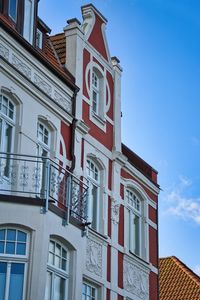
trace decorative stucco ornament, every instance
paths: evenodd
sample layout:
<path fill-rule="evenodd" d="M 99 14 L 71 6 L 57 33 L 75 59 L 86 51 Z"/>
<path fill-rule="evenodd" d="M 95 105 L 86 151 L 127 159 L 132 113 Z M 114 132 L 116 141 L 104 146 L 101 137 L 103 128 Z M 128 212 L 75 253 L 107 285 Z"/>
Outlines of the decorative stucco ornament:
<path fill-rule="evenodd" d="M 86 259 L 86 269 L 90 272 L 95 274 L 99 276 L 102 276 L 102 245 L 94 240 L 89 239 L 87 240 Z"/>
<path fill-rule="evenodd" d="M 123 276 L 124 280 L 124 289 L 131 293 L 135 295 L 140 299 L 144 300 L 148 300 L 149 292 L 149 278 L 148 273 L 147 273 L 140 268 L 133 264 L 128 261 L 124 260 Z"/>

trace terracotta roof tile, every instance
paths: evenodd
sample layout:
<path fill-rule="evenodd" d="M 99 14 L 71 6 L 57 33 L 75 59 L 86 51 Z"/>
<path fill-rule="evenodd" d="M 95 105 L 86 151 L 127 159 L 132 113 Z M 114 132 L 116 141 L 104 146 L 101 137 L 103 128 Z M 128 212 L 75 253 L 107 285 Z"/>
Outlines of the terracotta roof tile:
<path fill-rule="evenodd" d="M 160 277 L 159 281 L 160 285 L 160 300 L 200 300 L 200 278 L 190 269 L 177 258 L 174 256 L 170 257 L 160 259 L 159 267 L 160 269 Z"/>
<path fill-rule="evenodd" d="M 64 33 L 60 33 L 53 36 L 50 36 L 50 39 L 57 54 L 59 58 L 61 64 L 63 65 L 65 64 L 66 54 L 66 42 L 65 35 Z"/>

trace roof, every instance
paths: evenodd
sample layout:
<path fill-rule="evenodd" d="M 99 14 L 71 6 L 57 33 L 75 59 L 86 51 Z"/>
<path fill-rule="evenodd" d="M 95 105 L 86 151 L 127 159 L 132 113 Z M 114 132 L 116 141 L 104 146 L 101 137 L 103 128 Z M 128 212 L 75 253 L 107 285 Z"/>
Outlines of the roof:
<path fill-rule="evenodd" d="M 50 36 L 50 40 L 57 54 L 60 61 L 61 65 L 65 65 L 66 55 L 66 42 L 65 35 L 64 33 L 60 33 L 52 36 Z"/>
<path fill-rule="evenodd" d="M 200 300 L 200 277 L 197 275 L 189 268 L 177 258 L 174 256 L 170 256 L 172 257 L 162 258 L 159 260 L 160 276 L 159 282 L 160 284 L 160 300 Z"/>
<path fill-rule="evenodd" d="M 158 172 L 146 162 L 134 152 L 124 144 L 122 142 L 122 152 L 127 158 L 129 163 L 135 167 L 138 170 L 149 179 L 157 186 L 158 186 L 157 181 L 157 174 Z"/>
<path fill-rule="evenodd" d="M 66 82 L 74 89 L 78 90 L 78 88 L 75 84 L 75 79 L 73 75 L 65 68 L 64 64 L 62 64 L 55 48 L 54 47 L 53 42 L 52 44 L 51 39 L 47 34 L 46 37 L 44 47 L 42 50 L 34 47 L 29 43 L 19 34 L 8 20 L 3 14 L 0 14 L 0 25 L 4 27 L 5 30 L 9 32 L 12 36 L 13 38 L 17 39 L 20 43 L 22 45 L 31 53 L 36 57 L 52 71 L 54 71 L 59 78 Z"/>

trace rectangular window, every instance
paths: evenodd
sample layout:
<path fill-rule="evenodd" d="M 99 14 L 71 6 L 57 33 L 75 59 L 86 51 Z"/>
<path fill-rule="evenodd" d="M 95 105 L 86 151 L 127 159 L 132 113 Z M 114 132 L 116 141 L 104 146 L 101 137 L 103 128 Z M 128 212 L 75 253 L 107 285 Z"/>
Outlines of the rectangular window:
<path fill-rule="evenodd" d="M 93 286 L 87 283 L 83 283 L 82 290 L 82 300 L 97 300 L 97 289 Z"/>
<path fill-rule="evenodd" d="M 36 47 L 40 48 L 41 49 L 42 49 L 43 41 L 43 33 L 38 29 L 37 28 L 36 37 Z"/>
<path fill-rule="evenodd" d="M 140 227 L 140 217 L 132 212 L 130 212 L 130 231 L 129 236 L 130 234 L 130 250 L 137 255 L 140 256 L 140 236 L 141 232 Z"/>
<path fill-rule="evenodd" d="M 17 18 L 17 10 L 18 0 L 9 0 L 8 15 L 11 17 L 14 22 L 16 22 Z"/>
<path fill-rule="evenodd" d="M 25 265 L 24 263 L 4 262 L 0 262 L 0 300 L 10 300 L 14 299 L 17 300 L 21 300 L 23 299 L 23 295 L 24 277 Z"/>
<path fill-rule="evenodd" d="M 32 5 L 32 0 L 25 0 L 24 9 L 24 30 L 23 35 L 26 40 L 31 43 L 32 41 L 32 21 L 33 17 L 32 14 L 33 10 Z"/>

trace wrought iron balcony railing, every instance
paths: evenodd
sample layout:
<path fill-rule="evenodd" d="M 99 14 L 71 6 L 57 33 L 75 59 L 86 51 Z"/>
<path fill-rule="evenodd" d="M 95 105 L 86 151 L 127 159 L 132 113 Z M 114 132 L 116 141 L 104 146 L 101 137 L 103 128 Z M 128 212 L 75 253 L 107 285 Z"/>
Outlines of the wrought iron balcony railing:
<path fill-rule="evenodd" d="M 88 187 L 84 182 L 79 179 L 67 170 L 63 168 L 61 164 L 57 164 L 49 158 L 24 155 L 19 155 L 7 153 L 0 153 L 0 194 L 14 195 L 17 196 L 43 199 L 45 205 L 44 210 L 48 211 L 49 202 L 53 202 L 61 209 L 65 211 L 68 215 L 70 214 L 81 222 L 87 222 Z"/>

